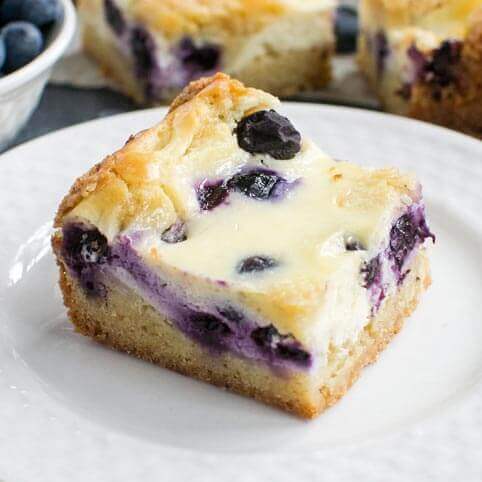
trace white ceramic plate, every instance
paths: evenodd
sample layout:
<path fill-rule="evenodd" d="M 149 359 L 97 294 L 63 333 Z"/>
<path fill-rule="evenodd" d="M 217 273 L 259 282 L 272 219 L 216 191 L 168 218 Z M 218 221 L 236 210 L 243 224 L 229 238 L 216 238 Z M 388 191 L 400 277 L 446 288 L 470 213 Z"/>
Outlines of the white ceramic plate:
<path fill-rule="evenodd" d="M 122 145 L 129 135 L 158 121 L 164 112 L 151 110 L 107 118 L 57 132 L 12 150 L 0 158 L 0 223 L 2 235 L 0 246 L 0 479 L 10 482 L 217 480 L 354 480 L 361 482 L 411 480 L 480 480 L 482 469 L 482 390 L 479 384 L 482 373 L 482 253 L 482 142 L 446 130 L 388 115 L 350 109 L 287 103 L 283 109 L 296 126 L 338 159 L 350 159 L 375 166 L 392 165 L 416 172 L 424 186 L 432 229 L 437 235 L 437 245 L 432 249 L 434 283 L 415 314 L 374 366 L 370 366 L 342 401 L 313 422 L 305 422 L 262 405 L 106 349 L 75 333 L 67 320 L 56 283 L 57 274 L 49 244 L 52 217 L 59 202 L 76 176 L 114 149 Z"/>

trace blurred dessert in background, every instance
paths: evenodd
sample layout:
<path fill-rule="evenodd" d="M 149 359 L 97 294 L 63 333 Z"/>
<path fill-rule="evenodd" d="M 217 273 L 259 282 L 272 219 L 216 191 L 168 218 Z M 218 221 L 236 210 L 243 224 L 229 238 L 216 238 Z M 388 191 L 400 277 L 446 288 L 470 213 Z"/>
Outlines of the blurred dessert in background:
<path fill-rule="evenodd" d="M 116 80 L 122 90 L 140 103 L 156 103 L 169 100 L 192 80 L 221 70 L 235 76 L 250 85 L 284 96 L 307 90 L 316 90 L 330 81 L 330 61 L 334 44 L 333 28 L 335 0 L 306 0 L 301 2 L 293 0 L 188 0 L 180 2 L 175 0 L 81 0 L 77 2 L 84 29 L 84 43 L 86 51 L 99 62 L 106 74 Z"/>
<path fill-rule="evenodd" d="M 459 130 L 477 137 L 482 137 L 482 0 L 360 0 L 360 12 L 359 61 L 362 70 L 377 93 L 385 109 L 391 112 L 410 116 Z"/>

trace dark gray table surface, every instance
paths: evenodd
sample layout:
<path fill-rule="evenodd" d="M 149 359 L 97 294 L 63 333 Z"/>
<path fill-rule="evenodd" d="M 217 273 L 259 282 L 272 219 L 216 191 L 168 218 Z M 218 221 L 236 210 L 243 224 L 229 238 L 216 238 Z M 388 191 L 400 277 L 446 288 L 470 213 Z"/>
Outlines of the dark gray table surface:
<path fill-rule="evenodd" d="M 22 130 L 14 141 L 11 147 L 56 130 L 90 120 L 133 110 L 139 108 L 125 96 L 106 89 L 79 89 L 49 85 L 45 90 L 39 105 L 28 123 Z"/>

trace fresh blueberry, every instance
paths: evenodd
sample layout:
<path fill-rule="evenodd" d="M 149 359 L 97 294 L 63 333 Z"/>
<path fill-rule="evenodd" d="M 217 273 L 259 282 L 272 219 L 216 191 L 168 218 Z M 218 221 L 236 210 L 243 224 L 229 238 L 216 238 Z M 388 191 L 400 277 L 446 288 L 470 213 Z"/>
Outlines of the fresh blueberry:
<path fill-rule="evenodd" d="M 345 247 L 347 251 L 353 251 L 364 250 L 366 249 L 359 239 L 358 239 L 353 235 L 347 235 L 345 238 Z"/>
<path fill-rule="evenodd" d="M 266 256 L 253 256 L 245 259 L 240 262 L 237 266 L 237 272 L 241 274 L 254 272 L 258 272 L 274 268 L 278 266 L 279 262 L 273 258 Z"/>
<path fill-rule="evenodd" d="M 184 241 L 187 239 L 187 228 L 185 223 L 181 221 L 178 221 L 165 230 L 161 235 L 161 240 L 167 243 L 172 244 Z"/>
<path fill-rule="evenodd" d="M 41 32 L 36 26 L 26 22 L 20 21 L 10 23 L 2 29 L 0 34 L 4 41 L 6 49 L 6 57 L 4 69 L 8 73 L 12 72 L 26 65 L 39 55 L 43 48 L 43 40 Z"/>
<path fill-rule="evenodd" d="M 336 51 L 343 54 L 355 52 L 357 43 L 358 29 L 358 19 L 357 10 L 348 6 L 339 6 L 336 11 L 335 24 L 336 46 Z"/>
<path fill-rule="evenodd" d="M 220 56 L 220 49 L 216 44 L 207 43 L 197 46 L 190 37 L 185 37 L 179 42 L 178 55 L 184 67 L 188 71 L 190 79 L 192 79 L 204 73 L 215 70 L 219 66 Z"/>
<path fill-rule="evenodd" d="M 9 22 L 15 21 L 21 19 L 21 15 L 22 7 L 24 0 L 4 0 L 0 2 L 0 24 L 4 25 Z"/>
<path fill-rule="evenodd" d="M 268 154 L 274 158 L 282 160 L 291 159 L 301 150 L 301 136 L 288 119 L 282 116 L 273 110 L 262 110 L 254 113 L 242 119 L 238 124 L 236 129 L 236 133 L 239 146 L 244 150 L 251 153 Z"/>
<path fill-rule="evenodd" d="M 53 23 L 60 18 L 61 10 L 60 4 L 58 0 L 22 0 L 22 3 L 20 11 L 20 16 L 19 20 L 27 21 L 39 27 L 44 27 Z"/>
<path fill-rule="evenodd" d="M 236 175 L 228 181 L 228 187 L 242 193 L 247 196 L 255 199 L 264 200 L 269 199 L 272 191 L 274 187 L 280 179 L 278 175 L 272 171 L 264 170 L 258 170 L 245 173 L 241 173 Z"/>
<path fill-rule="evenodd" d="M 1 71 L 5 63 L 6 59 L 6 49 L 4 40 L 2 36 L 0 36 L 0 71 Z"/>
<path fill-rule="evenodd" d="M 118 35 L 122 35 L 125 31 L 127 26 L 126 22 L 121 10 L 117 5 L 114 0 L 104 0 L 104 13 L 107 24 L 111 26 L 112 30 Z"/>
<path fill-rule="evenodd" d="M 377 256 L 362 265 L 361 272 L 363 279 L 365 288 L 370 288 L 380 277 L 381 271 L 381 265 L 379 256 Z"/>
<path fill-rule="evenodd" d="M 201 210 L 211 210 L 223 203 L 226 199 L 228 197 L 229 191 L 223 181 L 219 181 L 213 182 L 203 181 L 197 191 L 197 195 L 199 203 Z"/>

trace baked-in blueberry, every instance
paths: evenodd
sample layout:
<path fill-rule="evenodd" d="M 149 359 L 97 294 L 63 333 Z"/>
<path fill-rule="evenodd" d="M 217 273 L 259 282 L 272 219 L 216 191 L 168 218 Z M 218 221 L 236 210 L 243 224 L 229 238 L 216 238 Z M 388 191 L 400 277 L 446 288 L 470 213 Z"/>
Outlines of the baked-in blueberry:
<path fill-rule="evenodd" d="M 374 41 L 374 53 L 376 61 L 378 75 L 380 76 L 384 73 L 386 60 L 390 52 L 386 33 L 380 30 L 375 34 Z"/>
<path fill-rule="evenodd" d="M 173 224 L 162 233 L 161 236 L 162 241 L 171 244 L 178 243 L 187 240 L 187 228 L 185 223 L 181 221 L 177 221 L 177 222 Z"/>
<path fill-rule="evenodd" d="M 347 251 L 353 251 L 364 250 L 366 249 L 363 244 L 356 236 L 352 235 L 349 235 L 345 236 L 345 247 Z"/>
<path fill-rule="evenodd" d="M 262 110 L 254 113 L 245 117 L 239 122 L 236 129 L 236 133 L 239 146 L 244 150 L 251 153 L 268 154 L 274 158 L 282 160 L 291 159 L 301 150 L 301 136 L 288 119 L 282 116 L 273 110 Z"/>
<path fill-rule="evenodd" d="M 310 354 L 304 350 L 297 346 L 291 343 L 284 344 L 286 343 L 280 342 L 276 348 L 276 354 L 282 358 L 293 361 L 299 363 L 306 363 L 310 361 Z"/>
<path fill-rule="evenodd" d="M 379 256 L 376 256 L 369 261 L 363 264 L 361 271 L 364 283 L 364 288 L 369 288 L 380 278 L 380 274 L 381 265 Z"/>
<path fill-rule="evenodd" d="M 425 70 L 425 77 L 426 81 L 444 87 L 448 86 L 456 80 L 455 67 L 459 62 L 461 58 L 462 43 L 460 41 L 452 40 L 446 40 L 438 48 L 433 51 L 432 58 L 426 65 Z"/>
<path fill-rule="evenodd" d="M 215 316 L 207 313 L 197 313 L 192 316 L 191 321 L 195 326 L 197 328 L 211 335 L 216 335 L 225 336 L 230 334 L 231 330 L 228 325 L 221 320 Z"/>
<path fill-rule="evenodd" d="M 256 199 L 263 200 L 269 199 L 272 191 L 275 186 L 281 179 L 275 172 L 267 170 L 259 169 L 260 170 L 255 170 L 245 173 L 240 173 L 232 177 L 228 182 L 228 187 L 234 190 L 242 193 L 249 197 Z"/>
<path fill-rule="evenodd" d="M 106 237 L 95 228 L 85 228 L 79 225 L 73 225 L 68 227 L 64 230 L 63 237 L 63 247 L 66 259 L 72 267 L 79 269 L 89 264 L 104 263 L 108 255 L 108 242 Z"/>
<path fill-rule="evenodd" d="M 220 205 L 227 199 L 229 192 L 228 188 L 222 180 L 214 182 L 209 182 L 206 180 L 201 183 L 197 190 L 197 194 L 198 200 L 201 210 L 210 210 Z"/>
<path fill-rule="evenodd" d="M 254 272 L 258 272 L 274 268 L 278 266 L 279 262 L 275 259 L 271 257 L 257 255 L 259 256 L 253 256 L 243 259 L 237 266 L 237 272 L 241 274 Z"/>
<path fill-rule="evenodd" d="M 413 217 L 409 214 L 405 214 L 398 219 L 392 227 L 390 233 L 390 245 L 391 255 L 400 271 L 406 258 L 413 249 L 417 241 L 417 234 L 418 228 L 415 223 Z"/>
<path fill-rule="evenodd" d="M 272 324 L 267 326 L 254 329 L 251 333 L 251 337 L 255 344 L 263 350 L 273 356 L 292 361 L 299 364 L 305 364 L 309 363 L 311 358 L 308 352 L 302 349 L 299 343 L 290 335 L 282 335 Z"/>
<path fill-rule="evenodd" d="M 21 21 L 12 22 L 5 26 L 1 31 L 1 35 L 4 41 L 6 49 L 6 58 L 4 68 L 5 72 L 10 73 L 26 65 L 39 55 L 43 48 L 43 39 L 42 34 L 36 26 L 30 23 Z"/>
<path fill-rule="evenodd" d="M 228 306 L 218 307 L 217 310 L 220 315 L 226 319 L 235 323 L 237 323 L 241 322 L 244 318 L 244 317 L 243 313 L 242 313 L 231 306 L 227 305 Z"/>
<path fill-rule="evenodd" d="M 257 345 L 264 348 L 273 348 L 280 339 L 280 334 L 276 328 L 272 324 L 267 326 L 254 329 L 251 334 L 251 337 L 256 344 Z"/>
<path fill-rule="evenodd" d="M 159 73 L 159 68 L 156 57 L 156 45 L 154 40 L 148 31 L 141 26 L 136 26 L 132 31 L 130 37 L 130 46 L 134 62 L 135 70 L 137 77 L 145 83 L 145 94 L 150 99 L 155 99 L 158 94 L 158 88 L 156 87 L 155 78 Z"/>
<path fill-rule="evenodd" d="M 346 6 L 339 6 L 336 11 L 335 19 L 336 53 L 353 53 L 356 49 L 358 33 L 358 18 L 357 11 L 354 7 Z"/>
<path fill-rule="evenodd" d="M 220 50 L 219 46 L 207 42 L 197 46 L 190 37 L 183 37 L 180 42 L 177 50 L 177 54 L 183 66 L 187 71 L 189 79 L 193 79 L 205 73 L 213 71 L 219 66 L 220 56 Z"/>
<path fill-rule="evenodd" d="M 124 16 L 114 0 L 104 0 L 104 8 L 105 18 L 107 23 L 117 35 L 121 35 L 125 32 L 127 25 Z"/>

